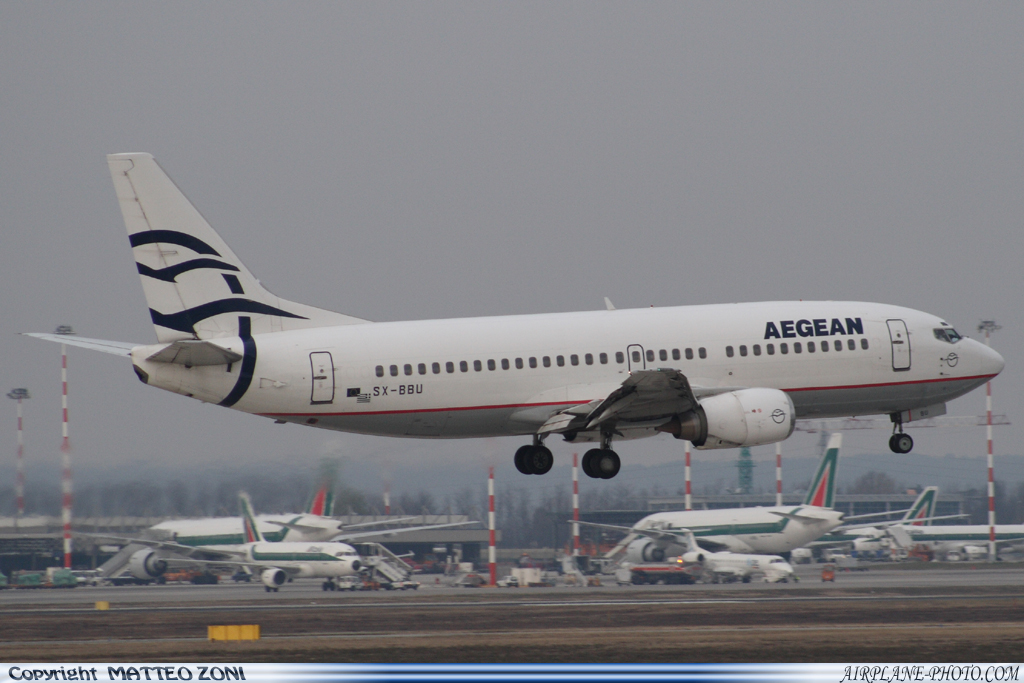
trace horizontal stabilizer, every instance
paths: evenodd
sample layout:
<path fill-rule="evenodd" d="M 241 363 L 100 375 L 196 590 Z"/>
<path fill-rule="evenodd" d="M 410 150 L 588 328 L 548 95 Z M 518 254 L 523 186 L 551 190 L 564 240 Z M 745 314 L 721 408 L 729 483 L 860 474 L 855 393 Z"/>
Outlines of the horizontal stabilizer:
<path fill-rule="evenodd" d="M 156 362 L 171 363 L 187 366 L 185 367 L 224 365 L 241 361 L 243 357 L 241 354 L 229 350 L 208 341 L 188 340 L 180 340 L 170 344 L 161 350 L 149 356 L 148 360 Z"/>
<path fill-rule="evenodd" d="M 788 513 L 775 510 L 766 510 L 771 514 L 796 521 L 816 523 L 822 523 L 828 520 L 819 517 L 808 515 L 803 515 L 796 513 Z"/>
<path fill-rule="evenodd" d="M 122 356 L 130 357 L 132 348 L 140 345 L 133 343 L 94 339 L 70 335 L 46 333 L 23 333 L 23 335 L 59 343 Z"/>

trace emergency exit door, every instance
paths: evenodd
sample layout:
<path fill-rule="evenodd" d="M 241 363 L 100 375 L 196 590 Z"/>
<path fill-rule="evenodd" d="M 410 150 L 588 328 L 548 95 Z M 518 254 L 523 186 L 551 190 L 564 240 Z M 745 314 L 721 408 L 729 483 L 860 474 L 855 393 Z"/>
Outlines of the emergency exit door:
<path fill-rule="evenodd" d="M 897 319 L 887 320 L 887 323 L 890 334 L 892 350 L 892 366 L 894 371 L 906 371 L 910 369 L 911 365 L 911 351 L 908 331 L 905 322 Z"/>
<path fill-rule="evenodd" d="M 332 357 L 329 352 L 312 352 L 310 356 L 312 375 L 312 383 L 311 404 L 328 404 L 333 402 L 335 389 L 334 371 Z"/>

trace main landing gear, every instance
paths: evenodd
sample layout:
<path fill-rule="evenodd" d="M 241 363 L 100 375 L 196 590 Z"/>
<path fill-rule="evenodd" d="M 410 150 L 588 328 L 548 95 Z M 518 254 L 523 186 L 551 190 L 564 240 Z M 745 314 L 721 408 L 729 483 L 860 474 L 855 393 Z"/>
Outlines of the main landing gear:
<path fill-rule="evenodd" d="M 533 444 L 520 447 L 516 452 L 514 461 L 517 469 L 520 473 L 529 475 L 533 474 L 542 475 L 547 473 L 553 467 L 553 456 L 550 450 L 543 445 L 539 437 L 535 437 Z"/>
<path fill-rule="evenodd" d="M 889 447 L 894 453 L 903 454 L 909 453 L 912 449 L 914 444 L 912 437 L 903 433 L 902 420 L 900 414 L 896 413 L 891 416 L 894 423 L 894 432 L 889 441 Z"/>
<path fill-rule="evenodd" d="M 601 447 L 587 451 L 582 458 L 582 468 L 585 474 L 591 478 L 610 479 L 618 474 L 621 464 L 619 456 L 611 448 L 611 434 L 603 434 L 601 441 Z"/>
<path fill-rule="evenodd" d="M 322 591 L 337 591 L 337 586 L 332 580 L 328 579 L 322 585 Z"/>

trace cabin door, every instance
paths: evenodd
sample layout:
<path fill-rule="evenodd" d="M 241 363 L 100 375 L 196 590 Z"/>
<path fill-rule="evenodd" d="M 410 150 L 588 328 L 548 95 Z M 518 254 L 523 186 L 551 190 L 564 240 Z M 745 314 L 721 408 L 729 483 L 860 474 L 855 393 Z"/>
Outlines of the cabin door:
<path fill-rule="evenodd" d="M 892 349 L 892 366 L 894 371 L 906 371 L 910 369 L 911 365 L 911 352 L 909 336 L 905 321 L 893 319 L 894 320 L 886 320 L 890 334 Z"/>
<path fill-rule="evenodd" d="M 327 352 L 312 352 L 310 356 L 312 375 L 312 383 L 311 404 L 326 404 L 333 403 L 335 388 L 334 368 L 331 354 Z"/>

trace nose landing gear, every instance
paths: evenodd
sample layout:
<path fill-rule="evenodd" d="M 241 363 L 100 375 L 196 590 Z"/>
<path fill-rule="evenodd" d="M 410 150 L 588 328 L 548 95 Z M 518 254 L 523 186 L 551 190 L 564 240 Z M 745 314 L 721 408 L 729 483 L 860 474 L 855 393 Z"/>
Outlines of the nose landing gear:
<path fill-rule="evenodd" d="M 912 437 L 903 432 L 902 420 L 900 413 L 896 413 L 890 416 L 894 423 L 894 432 L 889 441 L 889 447 L 894 453 L 903 454 L 909 453 L 912 449 L 914 444 Z"/>

